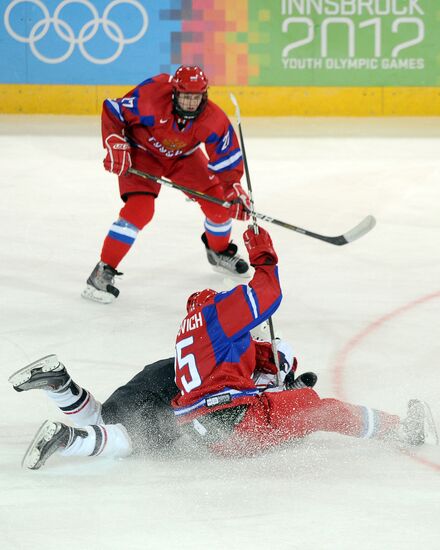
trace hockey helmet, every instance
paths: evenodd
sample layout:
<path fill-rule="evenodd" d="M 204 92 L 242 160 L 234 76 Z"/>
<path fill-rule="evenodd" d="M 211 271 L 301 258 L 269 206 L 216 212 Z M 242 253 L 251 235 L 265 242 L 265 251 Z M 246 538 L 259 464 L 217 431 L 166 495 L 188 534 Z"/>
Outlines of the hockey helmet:
<path fill-rule="evenodd" d="M 197 291 L 190 295 L 187 301 L 187 312 L 190 313 L 194 311 L 199 308 L 207 302 L 211 300 L 217 293 L 215 290 L 208 288 L 201 291 Z"/>
<path fill-rule="evenodd" d="M 173 100 L 174 110 L 179 117 L 188 120 L 194 119 L 199 116 L 206 106 L 207 100 L 208 80 L 202 69 L 198 66 L 180 66 L 175 73 L 172 80 L 173 90 Z M 179 101 L 180 94 L 201 94 L 200 102 L 196 108 L 192 109 L 185 105 L 183 101 Z"/>

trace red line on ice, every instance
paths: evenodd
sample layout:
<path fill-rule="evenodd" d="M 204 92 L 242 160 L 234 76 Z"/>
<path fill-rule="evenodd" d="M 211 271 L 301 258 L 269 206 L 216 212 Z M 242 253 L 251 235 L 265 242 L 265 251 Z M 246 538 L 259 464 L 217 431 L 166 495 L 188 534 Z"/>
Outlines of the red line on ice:
<path fill-rule="evenodd" d="M 386 323 L 425 303 L 435 299 L 440 298 L 440 291 L 438 291 L 418 298 L 378 318 L 350 339 L 338 354 L 332 367 L 333 373 L 332 379 L 334 392 L 340 399 L 344 399 L 343 379 L 345 370 L 347 367 L 347 359 L 354 349 L 360 346 L 366 338 L 379 329 Z M 408 457 L 437 471 L 440 471 L 440 465 L 420 456 L 405 453 Z"/>

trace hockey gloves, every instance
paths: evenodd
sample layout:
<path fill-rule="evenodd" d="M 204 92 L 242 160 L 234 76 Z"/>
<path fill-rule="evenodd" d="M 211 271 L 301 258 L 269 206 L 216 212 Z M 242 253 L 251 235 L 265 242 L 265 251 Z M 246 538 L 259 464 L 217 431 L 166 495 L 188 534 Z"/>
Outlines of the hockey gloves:
<path fill-rule="evenodd" d="M 225 193 L 225 197 L 227 201 L 233 203 L 229 210 L 231 217 L 242 221 L 246 221 L 249 219 L 250 207 L 250 199 L 247 193 L 245 192 L 240 183 L 234 183 L 231 187 L 227 189 Z"/>
<path fill-rule="evenodd" d="M 258 226 L 259 231 L 258 235 L 255 234 L 252 228 L 246 230 L 243 235 L 244 242 L 248 252 L 251 266 L 274 265 L 278 263 L 278 258 L 273 246 L 271 238 L 268 232 L 262 228 Z"/>
<path fill-rule="evenodd" d="M 122 136 L 115 134 L 110 134 L 105 140 L 105 145 L 107 152 L 107 154 L 104 160 L 104 166 L 107 171 L 117 174 L 118 176 L 125 175 L 132 164 L 130 152 L 131 148 L 130 146 Z"/>
<path fill-rule="evenodd" d="M 259 385 L 270 385 L 274 383 L 277 372 L 277 368 L 275 362 L 271 343 L 267 342 L 255 342 L 256 354 L 256 365 L 253 377 L 254 381 L 258 380 Z M 297 359 L 293 355 L 293 351 L 290 345 L 286 342 L 277 338 L 276 343 L 280 368 L 279 379 L 281 386 L 285 381 L 290 374 L 293 377 L 297 367 Z"/>

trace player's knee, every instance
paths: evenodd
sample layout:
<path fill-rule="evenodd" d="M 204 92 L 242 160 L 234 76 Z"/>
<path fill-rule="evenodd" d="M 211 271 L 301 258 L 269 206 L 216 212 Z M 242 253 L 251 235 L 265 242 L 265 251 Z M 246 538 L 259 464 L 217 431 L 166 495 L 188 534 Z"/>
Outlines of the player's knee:
<path fill-rule="evenodd" d="M 120 217 L 133 225 L 139 229 L 141 229 L 150 222 L 154 215 L 155 197 L 151 195 L 129 195 L 125 204 L 120 213 Z"/>
<path fill-rule="evenodd" d="M 207 205 L 202 203 L 201 206 L 203 212 L 208 219 L 213 222 L 217 224 L 223 224 L 228 221 L 230 218 L 228 209 L 222 207 L 218 205 L 212 204 Z"/>

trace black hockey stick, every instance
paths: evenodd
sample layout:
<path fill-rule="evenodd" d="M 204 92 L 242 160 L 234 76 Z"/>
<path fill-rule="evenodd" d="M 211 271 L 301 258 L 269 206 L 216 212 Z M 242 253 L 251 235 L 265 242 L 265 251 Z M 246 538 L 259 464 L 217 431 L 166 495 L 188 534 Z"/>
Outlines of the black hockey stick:
<path fill-rule="evenodd" d="M 231 92 L 230 97 L 235 107 L 239 134 L 240 145 L 242 152 L 244 166 L 246 179 L 250 202 L 250 213 L 253 221 L 252 225 L 255 235 L 259 235 L 259 229 L 257 223 L 257 218 L 254 205 L 253 194 L 245 147 L 243 134 L 241 124 L 241 117 L 238 102 L 233 94 Z M 275 366 L 277 371 L 276 376 L 276 384 L 278 387 L 282 385 L 280 377 L 280 365 L 277 346 L 272 318 L 272 315 L 268 319 L 268 323 Z"/>
<path fill-rule="evenodd" d="M 373 229 L 376 223 L 375 217 L 369 215 L 353 228 L 341 235 L 332 237 L 319 234 L 271 217 L 267 215 L 254 212 L 256 218 L 285 228 L 307 236 L 327 242 L 334 245 L 340 246 L 355 241 Z M 222 206 L 229 209 L 232 203 L 212 196 L 202 192 L 175 183 L 169 180 L 161 178 L 139 170 L 135 168 L 129 168 L 128 172 L 146 179 L 152 180 L 161 185 L 176 189 L 184 192 L 188 194 Z"/>

